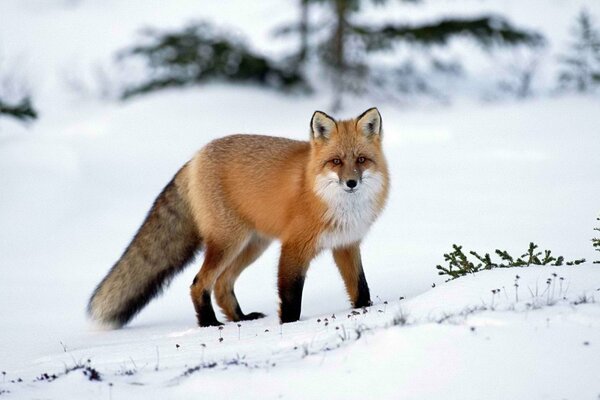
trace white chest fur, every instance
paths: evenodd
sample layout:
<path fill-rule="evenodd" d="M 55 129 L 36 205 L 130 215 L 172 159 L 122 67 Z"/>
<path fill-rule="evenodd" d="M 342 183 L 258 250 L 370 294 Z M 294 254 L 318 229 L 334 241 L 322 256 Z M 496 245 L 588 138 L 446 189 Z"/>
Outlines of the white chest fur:
<path fill-rule="evenodd" d="M 379 173 L 372 173 L 365 171 L 358 189 L 352 193 L 345 192 L 340 184 L 337 174 L 321 175 L 316 178 L 315 191 L 328 206 L 324 219 L 331 225 L 330 229 L 322 233 L 318 242 L 319 248 L 333 248 L 342 247 L 361 240 L 366 234 L 379 213 L 378 199 L 383 188 L 383 175 Z"/>

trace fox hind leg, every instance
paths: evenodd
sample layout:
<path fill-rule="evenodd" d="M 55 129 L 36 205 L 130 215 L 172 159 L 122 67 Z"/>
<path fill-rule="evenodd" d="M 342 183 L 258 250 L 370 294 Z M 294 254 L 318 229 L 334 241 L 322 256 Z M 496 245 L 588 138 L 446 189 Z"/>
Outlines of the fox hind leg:
<path fill-rule="evenodd" d="M 246 246 L 232 262 L 225 268 L 217 279 L 215 286 L 215 296 L 217 303 L 230 321 L 251 320 L 261 318 L 266 315 L 256 312 L 245 314 L 242 312 L 234 291 L 234 286 L 235 282 L 243 270 L 261 256 L 272 241 L 268 239 L 254 234 Z"/>
<path fill-rule="evenodd" d="M 203 265 L 194 279 L 190 289 L 192 300 L 197 316 L 199 326 L 212 326 L 223 325 L 217 319 L 212 305 L 211 294 L 217 278 L 226 266 L 230 264 L 238 255 L 247 242 L 247 237 L 242 236 L 235 240 L 230 242 L 226 245 L 207 240 Z"/>

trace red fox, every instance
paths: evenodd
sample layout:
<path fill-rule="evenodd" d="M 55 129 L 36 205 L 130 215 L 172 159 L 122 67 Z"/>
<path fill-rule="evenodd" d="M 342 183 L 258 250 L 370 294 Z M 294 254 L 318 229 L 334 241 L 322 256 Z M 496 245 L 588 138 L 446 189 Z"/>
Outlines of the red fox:
<path fill-rule="evenodd" d="M 322 250 L 331 249 L 353 307 L 363 307 L 371 304 L 370 295 L 361 260 L 360 242 L 384 207 L 389 191 L 389 176 L 382 148 L 382 123 L 379 111 L 372 107 L 354 119 L 337 121 L 321 111 L 314 112 L 310 124 L 310 141 L 297 141 L 283 138 L 254 135 L 233 135 L 212 141 L 179 170 L 155 201 L 141 227 L 121 257 L 95 290 L 89 302 L 88 313 L 94 319 L 106 325 L 120 327 L 126 324 L 186 266 L 200 249 L 204 249 L 204 261 L 191 286 L 191 296 L 199 326 L 223 325 L 217 319 L 211 303 L 211 293 L 229 321 L 250 320 L 265 316 L 260 312 L 243 313 L 234 292 L 234 283 L 242 271 L 259 257 L 275 238 L 282 243 L 278 270 L 279 317 L 281 323 L 297 321 L 301 314 L 301 301 L 306 272 L 312 259 Z"/>

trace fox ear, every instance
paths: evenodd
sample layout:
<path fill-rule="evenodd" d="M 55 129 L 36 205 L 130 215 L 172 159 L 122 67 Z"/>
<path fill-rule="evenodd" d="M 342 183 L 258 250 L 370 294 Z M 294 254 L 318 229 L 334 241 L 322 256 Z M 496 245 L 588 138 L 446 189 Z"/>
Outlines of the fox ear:
<path fill-rule="evenodd" d="M 368 137 L 377 136 L 381 135 L 381 129 L 382 123 L 381 116 L 377 108 L 374 107 L 369 109 L 360 115 L 357 119 L 357 129 L 361 132 Z"/>
<path fill-rule="evenodd" d="M 329 139 L 333 130 L 336 126 L 336 123 L 334 119 L 328 115 L 320 111 L 315 111 L 311 119 L 311 139 Z"/>

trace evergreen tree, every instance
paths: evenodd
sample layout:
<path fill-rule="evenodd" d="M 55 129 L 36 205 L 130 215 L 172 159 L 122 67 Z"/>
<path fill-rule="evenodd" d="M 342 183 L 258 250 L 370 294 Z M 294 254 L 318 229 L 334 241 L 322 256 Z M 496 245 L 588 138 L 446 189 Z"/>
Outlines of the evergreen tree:
<path fill-rule="evenodd" d="M 275 36 L 281 36 L 298 35 L 298 40 L 297 49 L 291 52 L 287 58 L 289 64 L 295 71 L 302 71 L 309 56 L 311 47 L 309 41 L 315 27 L 310 24 L 310 9 L 309 5 L 315 0 L 296 0 L 298 7 L 298 20 L 296 21 L 283 24 L 277 28 L 273 32 Z"/>
<path fill-rule="evenodd" d="M 243 40 L 233 35 L 218 31 L 208 23 L 193 23 L 180 30 L 163 32 L 154 30 L 145 30 L 144 35 L 144 43 L 124 50 L 118 56 L 119 61 L 124 62 L 134 59 L 142 60 L 149 71 L 149 77 L 142 81 L 128 84 L 121 97 L 125 99 L 138 95 L 166 88 L 188 86 L 213 81 L 220 81 L 257 84 L 263 86 L 284 90 L 305 85 L 304 77 L 296 70 L 291 68 L 285 63 L 279 63 L 249 49 Z"/>
<path fill-rule="evenodd" d="M 355 17 L 365 3 L 370 2 L 379 5 L 385 5 L 388 0 L 305 0 L 305 3 L 319 3 L 329 8 L 332 22 L 324 27 L 328 31 L 313 48 L 318 54 L 320 59 L 330 72 L 333 84 L 334 95 L 333 108 L 340 108 L 343 92 L 361 92 L 365 90 L 365 85 L 370 85 L 374 82 L 367 79 L 372 71 L 368 62 L 369 54 L 392 50 L 397 45 L 402 43 L 425 49 L 434 46 L 445 46 L 455 37 L 467 37 L 487 49 L 496 46 L 514 46 L 518 45 L 537 46 L 543 44 L 543 37 L 538 33 L 517 28 L 506 19 L 497 15 L 489 15 L 472 18 L 449 17 L 432 22 L 413 24 L 399 22 L 381 25 L 355 23 Z M 411 62 L 398 62 L 399 68 L 391 74 L 402 79 L 407 77 L 414 82 L 408 85 L 402 82 L 397 85 L 400 90 L 431 90 L 423 80 L 419 78 Z M 432 64 L 439 66 L 439 60 L 433 60 Z M 384 85 L 389 84 L 384 79 L 380 83 Z M 407 0 L 417 4 L 415 0 Z M 295 32 L 293 28 L 287 32 Z"/>
<path fill-rule="evenodd" d="M 26 79 L 16 65 L 13 67 L 7 64 L 3 58 L 0 58 L 0 117 L 10 117 L 26 123 L 36 119 L 38 116 L 37 112 L 33 105 L 31 91 Z"/>
<path fill-rule="evenodd" d="M 562 65 L 562 69 L 559 74 L 559 84 L 562 89 L 569 90 L 575 90 L 579 92 L 587 92 L 592 90 L 600 85 L 600 33 L 595 27 L 591 16 L 583 9 L 578 16 L 575 24 L 572 29 L 572 42 L 568 53 L 560 58 Z"/>
<path fill-rule="evenodd" d="M 37 118 L 38 114 L 32 104 L 31 98 L 28 96 L 17 102 L 11 102 L 5 101 L 0 97 L 0 116 L 5 116 L 12 117 L 24 122 L 29 122 Z"/>

